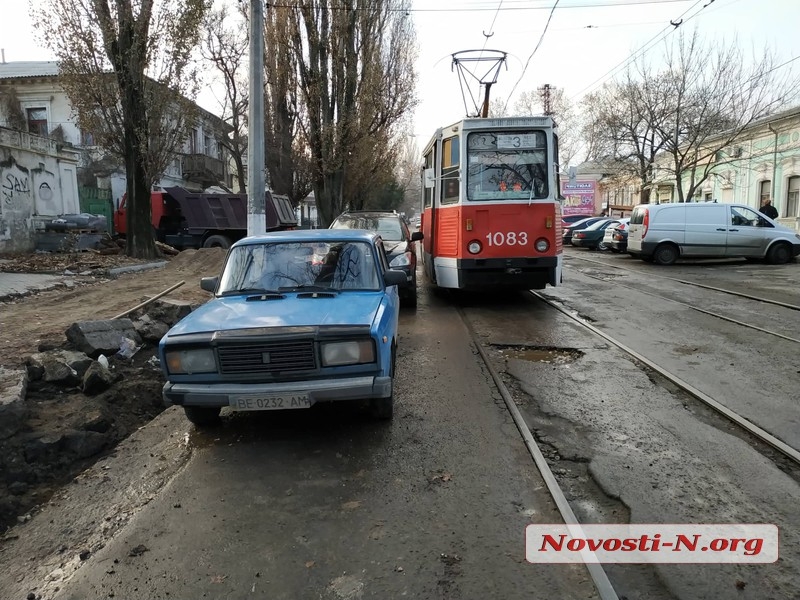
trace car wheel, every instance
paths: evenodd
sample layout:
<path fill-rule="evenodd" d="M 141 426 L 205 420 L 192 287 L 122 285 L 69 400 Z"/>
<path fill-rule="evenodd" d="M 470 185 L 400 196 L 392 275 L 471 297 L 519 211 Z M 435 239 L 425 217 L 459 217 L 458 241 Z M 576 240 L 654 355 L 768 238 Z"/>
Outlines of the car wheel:
<path fill-rule="evenodd" d="M 384 420 L 391 420 L 393 417 L 393 394 L 396 352 L 394 347 L 392 353 L 392 360 L 391 373 L 393 382 L 392 385 L 392 392 L 390 396 L 385 398 L 373 398 L 370 402 L 370 411 L 372 416 L 377 419 Z"/>
<path fill-rule="evenodd" d="M 417 307 L 417 285 L 416 272 L 412 277 L 412 281 L 411 286 L 406 292 L 405 296 L 402 300 L 402 304 L 407 307 L 413 309 Z"/>
<path fill-rule="evenodd" d="M 783 243 L 779 243 L 772 246 L 767 253 L 767 259 L 770 264 L 784 264 L 789 262 L 792 257 L 791 247 L 787 244 Z"/>
<path fill-rule="evenodd" d="M 231 246 L 231 242 L 226 236 L 220 235 L 212 235 L 205 240 L 203 244 L 203 248 L 214 248 L 218 247 L 223 249 L 227 249 Z"/>
<path fill-rule="evenodd" d="M 599 251 L 605 251 L 609 249 L 609 248 L 603 241 L 599 241 L 596 247 L 596 249 Z"/>
<path fill-rule="evenodd" d="M 219 417 L 221 409 L 220 407 L 210 407 L 184 406 L 185 414 L 189 421 L 199 427 L 209 426 L 214 425 L 219 423 L 220 419 Z"/>
<path fill-rule="evenodd" d="M 653 255 L 653 261 L 657 264 L 666 266 L 674 264 L 678 257 L 678 250 L 673 244 L 663 244 L 657 247 Z"/>

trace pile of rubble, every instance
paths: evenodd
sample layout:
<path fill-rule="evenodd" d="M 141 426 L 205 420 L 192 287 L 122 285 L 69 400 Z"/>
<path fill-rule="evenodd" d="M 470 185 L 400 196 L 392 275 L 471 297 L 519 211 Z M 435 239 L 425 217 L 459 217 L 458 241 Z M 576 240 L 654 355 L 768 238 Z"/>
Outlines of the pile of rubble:
<path fill-rule="evenodd" d="M 38 352 L 26 358 L 24 369 L 0 369 L 0 531 L 20 520 L 27 520 L 25 513 L 46 500 L 53 491 L 70 480 L 132 432 L 151 420 L 163 410 L 160 390 L 164 382 L 156 352 L 158 342 L 168 329 L 193 309 L 188 303 L 161 298 L 131 314 L 130 318 L 73 323 L 65 332 L 65 342 L 59 347 L 40 347 Z"/>

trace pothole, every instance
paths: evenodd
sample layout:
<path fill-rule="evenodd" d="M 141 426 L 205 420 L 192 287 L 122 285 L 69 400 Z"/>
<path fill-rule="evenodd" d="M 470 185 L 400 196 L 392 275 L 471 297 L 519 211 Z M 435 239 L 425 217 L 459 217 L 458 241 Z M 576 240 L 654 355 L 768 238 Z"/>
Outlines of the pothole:
<path fill-rule="evenodd" d="M 585 355 L 581 350 L 570 348 L 563 348 L 544 346 L 520 345 L 508 345 L 492 344 L 493 347 L 499 350 L 504 357 L 533 362 L 538 362 L 552 364 L 568 364 L 574 362 Z"/>

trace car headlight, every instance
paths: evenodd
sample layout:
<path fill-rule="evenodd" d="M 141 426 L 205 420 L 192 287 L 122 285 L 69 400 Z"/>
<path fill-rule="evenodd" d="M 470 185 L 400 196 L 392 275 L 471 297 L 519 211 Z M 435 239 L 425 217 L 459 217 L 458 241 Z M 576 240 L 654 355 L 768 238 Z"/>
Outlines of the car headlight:
<path fill-rule="evenodd" d="M 204 349 L 189 349 L 170 351 L 166 351 L 166 359 L 168 371 L 172 374 L 183 374 L 206 373 L 216 372 L 217 368 L 213 350 L 209 348 Z"/>
<path fill-rule="evenodd" d="M 373 341 L 369 339 L 367 340 L 356 340 L 341 342 L 329 342 L 321 344 L 322 366 L 332 366 L 356 364 L 370 363 L 375 362 L 375 353 Z"/>
<path fill-rule="evenodd" d="M 389 264 L 390 268 L 402 267 L 411 265 L 411 252 L 406 252 L 393 258 Z"/>

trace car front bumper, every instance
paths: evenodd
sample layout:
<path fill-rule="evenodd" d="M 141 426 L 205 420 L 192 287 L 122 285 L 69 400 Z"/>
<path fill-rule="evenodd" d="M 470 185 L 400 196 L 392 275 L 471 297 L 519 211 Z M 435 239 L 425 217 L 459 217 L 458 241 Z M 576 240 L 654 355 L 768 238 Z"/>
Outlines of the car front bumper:
<path fill-rule="evenodd" d="M 362 376 L 356 377 L 303 381 L 258 384 L 244 383 L 240 384 L 234 383 L 198 384 L 167 382 L 164 386 L 162 392 L 165 405 L 220 407 L 233 406 L 237 398 L 258 396 L 267 397 L 282 397 L 296 395 L 307 395 L 311 403 L 378 398 L 384 398 L 392 396 L 392 378 L 387 376 Z"/>

